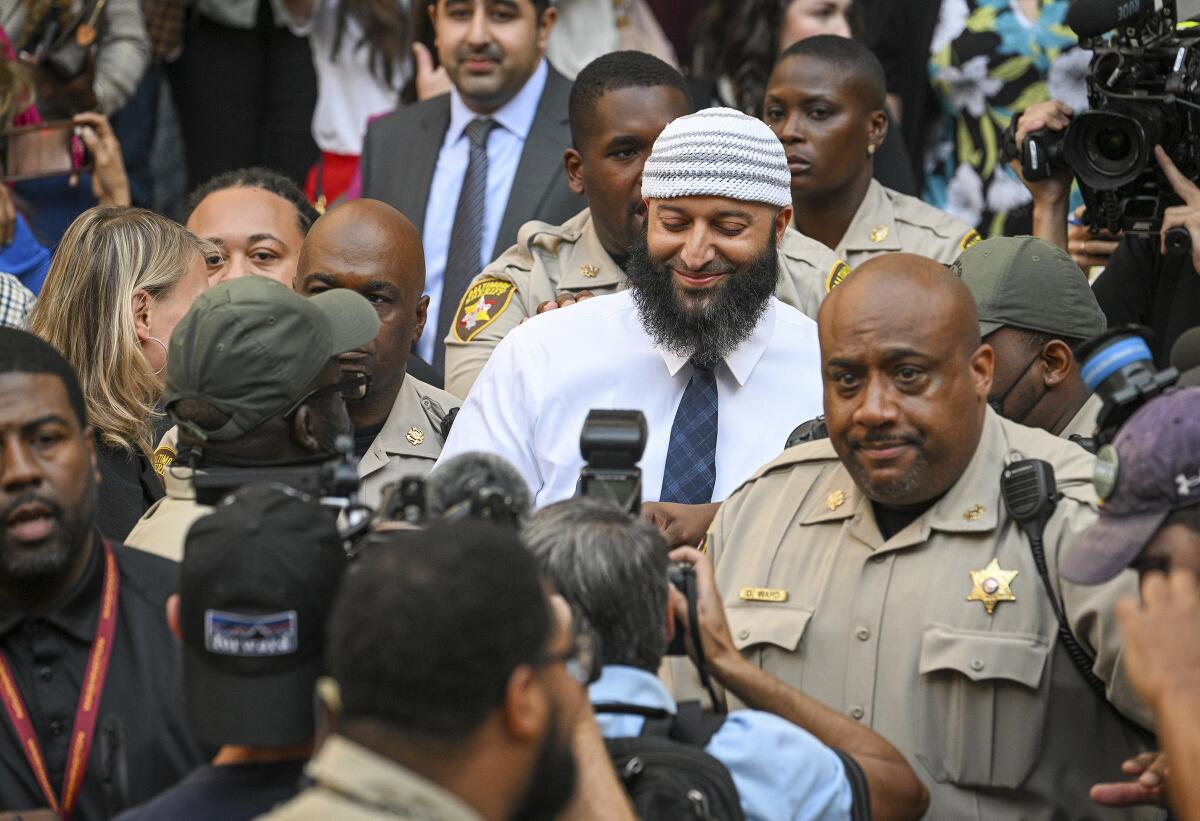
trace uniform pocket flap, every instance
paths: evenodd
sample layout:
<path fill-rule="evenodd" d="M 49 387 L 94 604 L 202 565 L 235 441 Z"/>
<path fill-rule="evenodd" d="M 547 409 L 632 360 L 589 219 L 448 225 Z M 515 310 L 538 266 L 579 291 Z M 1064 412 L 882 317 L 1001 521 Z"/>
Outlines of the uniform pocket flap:
<path fill-rule="evenodd" d="M 796 649 L 813 613 L 812 608 L 798 608 L 768 604 L 760 605 L 732 606 L 725 611 L 736 648 L 740 650 L 756 644 L 772 644 L 790 652 Z"/>
<path fill-rule="evenodd" d="M 1018 633 L 998 633 L 966 630 L 938 624 L 926 625 L 923 632 L 920 657 L 919 672 L 923 675 L 940 670 L 953 670 L 961 673 L 974 681 L 1001 679 L 1011 680 L 1032 689 L 1038 688 L 1050 649 L 1049 643 L 1038 635 Z"/>

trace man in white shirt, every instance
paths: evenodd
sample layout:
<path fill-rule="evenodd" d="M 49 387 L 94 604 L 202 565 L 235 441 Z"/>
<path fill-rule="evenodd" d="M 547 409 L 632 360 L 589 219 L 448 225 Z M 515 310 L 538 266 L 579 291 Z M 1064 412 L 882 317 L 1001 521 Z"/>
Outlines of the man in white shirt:
<path fill-rule="evenodd" d="M 717 504 L 760 466 L 780 453 L 793 427 L 821 412 L 821 386 L 816 325 L 809 318 L 775 299 L 777 247 L 791 218 L 790 175 L 781 145 L 764 123 L 730 109 L 709 109 L 674 121 L 658 136 L 643 172 L 642 192 L 647 206 L 646 228 L 626 267 L 633 288 L 539 315 L 510 333 L 496 349 L 459 414 L 441 455 L 443 461 L 469 449 L 493 452 L 512 462 L 529 484 L 539 507 L 574 494 L 582 463 L 578 436 L 589 409 L 641 409 L 650 430 L 642 463 L 643 497 L 701 512 L 706 522 Z"/>

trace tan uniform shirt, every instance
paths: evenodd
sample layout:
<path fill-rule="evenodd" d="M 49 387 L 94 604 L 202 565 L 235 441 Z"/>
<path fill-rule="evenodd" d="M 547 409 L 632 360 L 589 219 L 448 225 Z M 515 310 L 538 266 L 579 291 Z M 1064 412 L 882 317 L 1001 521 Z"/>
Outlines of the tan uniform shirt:
<path fill-rule="evenodd" d="M 888 541 L 880 536 L 871 504 L 854 483 L 827 439 L 791 448 L 733 494 L 721 507 L 708 539 L 734 640 L 746 657 L 795 688 L 868 725 L 896 746 L 931 790 L 930 819 L 1046 819 L 1131 817 L 1126 813 L 1105 813 L 1087 799 L 1094 782 L 1120 778 L 1119 762 L 1143 750 L 1109 706 L 1094 694 L 1058 643 L 1056 621 L 1035 566 L 1029 542 L 1005 512 L 1000 497 L 1000 474 L 1006 460 L 1021 454 L 1050 461 L 1063 496 L 1044 533 L 1046 560 L 1079 642 L 1096 656 L 1094 671 L 1107 685 L 1110 701 L 1148 726 L 1150 719 L 1119 669 L 1121 642 L 1111 607 L 1119 596 L 1137 594 L 1137 578 L 1129 571 L 1103 587 L 1077 587 L 1056 579 L 1060 556 L 1096 519 L 1096 500 L 1091 484 L 1094 457 L 1073 443 L 1002 419 L 988 409 L 980 445 L 960 480 L 930 509 Z M 1008 590 L 1016 600 L 995 602 L 990 614 L 983 601 L 967 599 Z"/>
<path fill-rule="evenodd" d="M 384 426 L 358 464 L 358 474 L 361 480 L 360 501 L 373 508 L 379 504 L 384 486 L 406 475 L 428 475 L 441 452 L 445 439 L 442 433 L 442 423 L 448 413 L 461 405 L 460 400 L 448 393 L 407 375 Z"/>
<path fill-rule="evenodd" d="M 1098 415 L 1104 404 L 1098 395 L 1092 394 L 1060 434 L 1060 438 L 1069 439 L 1073 434 L 1086 438 L 1092 438 L 1096 432 Z"/>
<path fill-rule="evenodd" d="M 603 248 L 587 209 L 558 227 L 534 220 L 521 227 L 517 242 L 476 277 L 463 296 L 446 341 L 446 390 L 464 398 L 499 341 L 524 319 L 535 315 L 538 305 L 554 299 L 558 293 L 588 291 L 596 295 L 612 293 L 626 288 L 629 282 L 624 272 Z M 779 248 L 780 276 L 775 296 L 814 319 L 830 280 L 844 276 L 850 269 L 828 248 L 789 227 Z"/>
<path fill-rule="evenodd" d="M 211 507 L 197 503 L 192 482 L 192 469 L 178 465 L 171 465 L 166 468 L 164 476 L 165 496 L 153 504 L 143 515 L 126 538 L 123 544 L 175 561 L 182 561 L 184 544 L 188 530 L 195 521 L 211 512 Z"/>
<path fill-rule="evenodd" d="M 885 187 L 873 179 L 865 196 L 835 252 L 853 268 L 873 257 L 890 252 L 902 252 L 918 254 L 946 264 L 953 262 L 962 251 L 979 240 L 980 236 L 969 224 L 920 200 Z"/>
<path fill-rule="evenodd" d="M 398 821 L 482 821 L 481 816 L 456 796 L 399 764 L 345 738 L 335 735 L 329 738 L 306 768 L 306 773 L 315 783 L 289 802 L 261 818 L 271 821 Z"/>

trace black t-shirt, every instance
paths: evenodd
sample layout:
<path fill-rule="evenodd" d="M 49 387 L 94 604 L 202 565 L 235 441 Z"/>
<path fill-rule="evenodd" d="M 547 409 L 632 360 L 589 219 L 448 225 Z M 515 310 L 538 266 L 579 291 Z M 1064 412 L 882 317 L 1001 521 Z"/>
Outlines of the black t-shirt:
<path fill-rule="evenodd" d="M 1153 332 L 1150 347 L 1156 366 L 1162 368 L 1168 366 L 1171 347 L 1183 331 L 1200 324 L 1200 279 L 1192 265 L 1190 256 L 1172 256 L 1160 254 L 1159 238 L 1125 236 L 1121 241 L 1105 269 L 1093 284 L 1093 290 L 1110 327 L 1131 323 L 1149 326 Z"/>
<path fill-rule="evenodd" d="M 192 739 L 183 711 L 180 647 L 165 622 L 165 600 L 175 587 L 178 564 L 151 554 L 114 545 L 120 584 L 114 641 L 84 782 L 74 814 L 75 821 L 109 818 L 113 812 L 147 800 L 178 781 L 206 759 Z M 37 735 L 53 790 L 61 790 L 71 734 L 83 679 L 98 620 L 103 580 L 103 551 L 98 540 L 89 564 L 79 584 L 56 611 L 43 617 L 0 607 L 0 642 Z M 0 802 L 5 810 L 30 809 L 47 805 L 6 713 L 0 708 Z M 124 772 L 124 788 L 106 790 L 104 783 L 119 783 Z"/>
<path fill-rule="evenodd" d="M 877 525 L 883 538 L 887 540 L 901 531 L 935 504 L 939 499 L 935 499 L 918 505 L 909 507 L 900 507 L 886 506 L 873 501 L 872 505 Z"/>
<path fill-rule="evenodd" d="M 372 444 L 386 423 L 386 420 L 375 425 L 361 428 L 356 428 L 353 435 L 354 443 L 354 452 L 356 457 L 361 460 L 370 448 Z"/>
<path fill-rule="evenodd" d="M 147 803 L 121 814 L 115 821 L 159 821 L 164 818 L 173 821 L 241 821 L 254 818 L 271 811 L 274 807 L 291 799 L 299 792 L 305 760 L 271 763 L 250 763 L 200 767 L 177 785 Z"/>
<path fill-rule="evenodd" d="M 141 450 L 131 451 L 104 443 L 98 434 L 95 439 L 97 465 L 101 475 L 96 512 L 96 525 L 104 536 L 115 543 L 123 541 L 147 509 L 164 495 L 163 482 Z"/>

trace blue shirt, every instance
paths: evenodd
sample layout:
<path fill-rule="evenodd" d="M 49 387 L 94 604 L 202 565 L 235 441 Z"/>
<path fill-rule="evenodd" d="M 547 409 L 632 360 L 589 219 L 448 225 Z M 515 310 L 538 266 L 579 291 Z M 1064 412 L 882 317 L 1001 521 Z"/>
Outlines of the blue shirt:
<path fill-rule="evenodd" d="M 852 791 L 839 757 L 804 729 L 775 715 L 755 710 L 741 710 L 730 713 L 706 746 L 706 752 L 726 766 L 732 776 L 747 821 L 778 821 L 782 819 L 849 819 L 852 807 Z M 676 712 L 676 704 L 660 680 L 650 673 L 629 666 L 609 665 L 603 668 L 601 678 L 588 688 L 591 703 L 619 703 Z M 645 718 L 634 715 L 600 713 L 596 716 L 602 733 L 607 739 L 640 735 Z"/>
<path fill-rule="evenodd" d="M 40 291 L 46 277 L 50 263 L 50 252 L 37 241 L 23 215 L 17 213 L 12 242 L 5 246 L 0 246 L 0 271 L 13 275 L 36 296 Z"/>
<path fill-rule="evenodd" d="M 423 237 L 426 265 L 425 293 L 430 297 L 429 318 L 417 346 L 417 353 L 427 362 L 432 363 L 451 231 L 469 159 L 469 141 L 465 133 L 466 126 L 480 115 L 468 108 L 456 89 L 450 91 L 450 122 L 439 153 L 425 213 Z M 548 77 L 548 66 L 543 58 L 531 77 L 514 97 L 490 116 L 497 124 L 489 133 L 487 141 L 488 171 L 482 236 L 480 246 L 480 271 L 489 263 L 512 188 L 518 165 Z M 453 311 L 457 306 L 450 305 L 447 310 Z"/>

